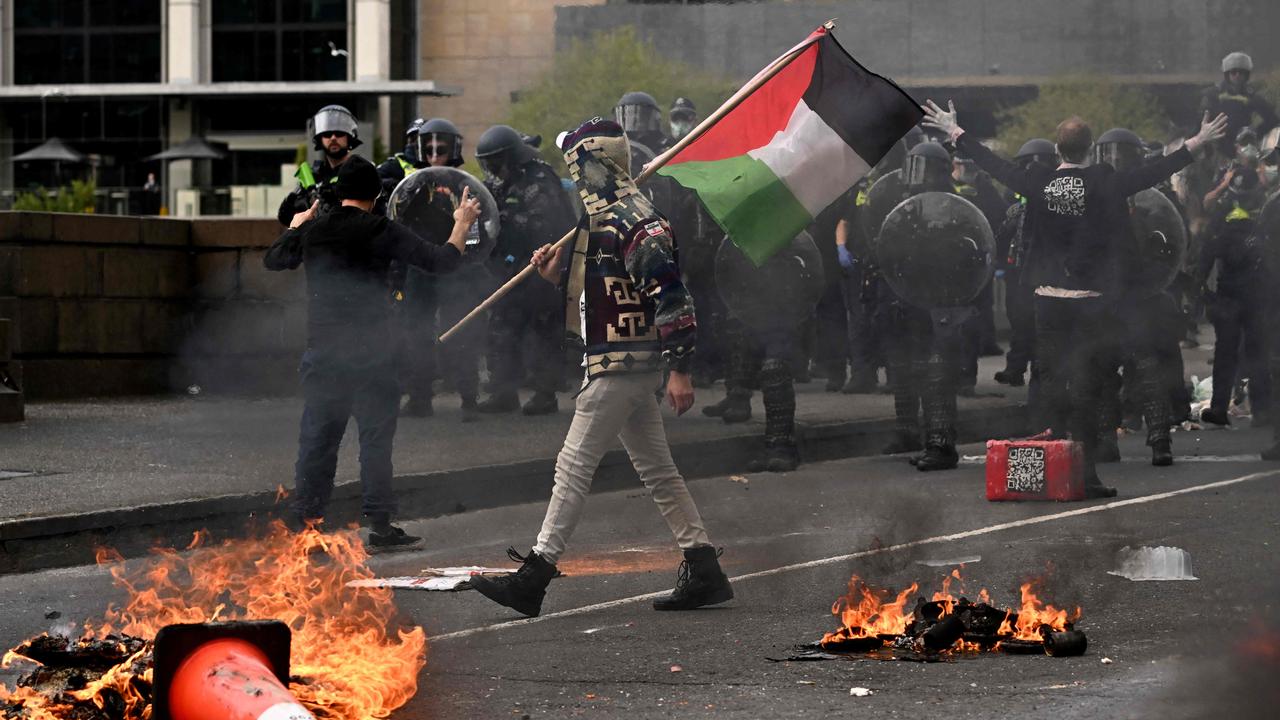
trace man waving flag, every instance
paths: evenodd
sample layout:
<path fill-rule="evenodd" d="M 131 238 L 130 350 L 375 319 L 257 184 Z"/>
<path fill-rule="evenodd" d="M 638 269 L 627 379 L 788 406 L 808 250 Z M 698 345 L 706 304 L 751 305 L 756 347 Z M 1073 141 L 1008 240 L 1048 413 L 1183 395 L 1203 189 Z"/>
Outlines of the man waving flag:
<path fill-rule="evenodd" d="M 865 176 L 904 134 L 923 118 L 923 109 L 892 81 L 870 72 L 849 55 L 830 32 L 828 23 L 763 71 L 747 87 L 759 83 L 744 99 L 657 170 L 696 192 L 709 212 L 745 254 L 758 264 L 786 245 L 823 210 Z"/>

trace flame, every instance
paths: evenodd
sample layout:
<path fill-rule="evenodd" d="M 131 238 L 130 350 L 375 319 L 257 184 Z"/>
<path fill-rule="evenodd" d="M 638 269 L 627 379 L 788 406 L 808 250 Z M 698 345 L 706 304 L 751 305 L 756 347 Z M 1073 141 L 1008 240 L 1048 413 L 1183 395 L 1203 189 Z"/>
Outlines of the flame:
<path fill-rule="evenodd" d="M 1062 631 L 1067 629 L 1067 625 L 1078 620 L 1082 609 L 1078 606 L 1071 611 L 1057 608 L 1051 604 L 1044 603 L 1036 594 L 1037 579 L 1021 584 L 1021 605 L 1016 614 L 1016 622 L 1012 621 L 1014 613 L 1011 609 L 1007 614 L 998 631 L 998 635 L 1005 636 L 1010 635 L 1017 640 L 1039 641 L 1043 639 L 1042 628 L 1054 631 Z"/>
<path fill-rule="evenodd" d="M 839 630 L 825 634 L 821 642 L 825 644 L 860 637 L 873 637 L 886 634 L 898 635 L 903 633 L 910 620 L 910 611 L 903 612 L 907 602 L 918 589 L 918 585 L 914 583 L 894 596 L 894 600 L 885 602 L 892 593 L 887 590 L 870 586 L 855 574 L 849 581 L 847 594 L 838 599 L 832 606 L 832 614 L 841 618 L 842 626 Z"/>
<path fill-rule="evenodd" d="M 276 521 L 260 539 L 227 541 L 207 548 L 205 535 L 197 532 L 186 554 L 164 548 L 142 563 L 126 564 L 114 550 L 99 550 L 99 562 L 110 564 L 114 583 L 128 593 L 124 606 L 109 605 L 100 623 L 85 623 L 81 640 L 110 640 L 122 635 L 151 639 L 165 625 L 243 619 L 278 619 L 293 631 L 290 691 L 319 718 L 353 720 L 384 717 L 408 701 L 417 691 L 417 676 L 425 664 L 426 636 L 421 627 L 401 625 L 390 588 L 346 588 L 349 581 L 373 578 L 363 546 L 353 530 L 327 534 L 312 529 L 294 534 Z M 0 703 L 17 704 L 28 718 L 51 720 L 69 717 L 75 702 L 90 702 L 101 709 L 109 702 L 122 701 L 127 720 L 150 720 L 151 646 L 146 646 L 81 689 L 49 696 L 26 686 L 10 690 L 0 684 Z M 5 663 L 24 657 L 12 652 L 5 654 Z"/>

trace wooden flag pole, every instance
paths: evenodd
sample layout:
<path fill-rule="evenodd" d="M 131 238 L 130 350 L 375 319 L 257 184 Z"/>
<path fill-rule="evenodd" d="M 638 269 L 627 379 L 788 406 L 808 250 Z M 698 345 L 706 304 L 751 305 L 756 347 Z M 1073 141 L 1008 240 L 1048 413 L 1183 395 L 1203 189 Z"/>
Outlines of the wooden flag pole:
<path fill-rule="evenodd" d="M 638 185 L 644 182 L 686 147 L 697 139 L 808 48 L 817 38 L 812 38 L 802 43 L 767 66 L 676 144 L 649 163 L 635 180 Z M 496 290 L 491 295 L 439 337 L 440 344 L 446 342 L 462 328 L 490 309 L 514 288 L 526 280 L 536 272 L 536 268 L 531 262 Z M 576 227 L 569 231 L 553 245 L 553 252 L 570 243 L 577 233 Z M 835 19 L 822 24 L 829 31 L 835 27 Z"/>

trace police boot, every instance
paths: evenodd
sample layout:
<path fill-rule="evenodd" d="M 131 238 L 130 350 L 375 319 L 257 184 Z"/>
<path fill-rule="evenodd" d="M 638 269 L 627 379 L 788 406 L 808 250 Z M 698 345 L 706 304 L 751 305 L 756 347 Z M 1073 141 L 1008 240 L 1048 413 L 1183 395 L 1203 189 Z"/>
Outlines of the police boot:
<path fill-rule="evenodd" d="M 1007 385 L 1013 387 L 1020 387 L 1025 385 L 1024 373 L 1007 368 L 996 372 L 993 377 L 997 383 Z"/>
<path fill-rule="evenodd" d="M 923 446 L 919 438 L 918 432 L 904 429 L 896 429 L 894 433 L 893 439 L 885 446 L 880 450 L 881 454 L 887 455 L 891 455 L 909 452 L 914 452 L 922 450 Z"/>
<path fill-rule="evenodd" d="M 433 415 L 433 399 L 431 395 L 411 394 L 408 400 L 401 409 L 400 414 L 406 417 L 429 417 Z"/>
<path fill-rule="evenodd" d="M 467 423 L 479 420 L 479 410 L 477 400 L 474 396 L 470 397 L 463 397 L 461 403 L 461 422 Z"/>
<path fill-rule="evenodd" d="M 657 598 L 653 602 L 653 609 L 661 611 L 691 610 L 700 607 L 725 602 L 733 598 L 734 594 L 728 579 L 719 566 L 718 558 L 722 551 L 712 546 L 703 546 L 684 550 L 684 558 L 679 568 L 676 586 L 670 594 Z"/>
<path fill-rule="evenodd" d="M 510 608 L 532 618 L 539 615 L 546 588 L 551 580 L 557 573 L 556 567 L 531 550 L 528 555 L 522 556 L 510 547 L 506 553 L 512 560 L 523 563 L 517 571 L 494 577 L 487 577 L 483 575 L 473 575 L 469 581 L 471 587 L 482 595 L 499 604 Z"/>
<path fill-rule="evenodd" d="M 731 424 L 745 422 L 752 418 L 751 396 L 750 391 L 741 391 L 734 389 L 729 391 L 725 398 L 720 402 L 703 408 L 702 413 L 709 417 L 720 417 L 724 423 Z"/>
<path fill-rule="evenodd" d="M 482 413 L 501 413 L 512 412 L 519 409 L 520 405 L 518 395 L 513 391 L 492 394 L 484 400 L 480 401 L 477 405 L 477 410 Z"/>
<path fill-rule="evenodd" d="M 1201 422 L 1209 423 L 1221 426 L 1226 426 L 1231 424 L 1230 419 L 1226 411 L 1217 409 L 1211 407 L 1203 409 L 1200 415 Z"/>
<path fill-rule="evenodd" d="M 1154 441 L 1151 446 L 1152 452 L 1152 465 L 1158 467 L 1169 466 L 1173 464 L 1174 459 L 1171 445 L 1171 441 L 1168 437 Z"/>
<path fill-rule="evenodd" d="M 873 374 L 860 374 L 856 372 L 851 374 L 848 380 L 841 389 L 841 393 L 846 394 L 868 394 L 874 392 L 877 388 L 877 377 Z"/>
<path fill-rule="evenodd" d="M 558 412 L 558 403 L 556 395 L 550 392 L 546 392 L 538 391 L 522 406 L 522 413 L 527 416 L 551 414 Z"/>
<path fill-rule="evenodd" d="M 916 469 L 922 472 L 953 469 L 958 466 L 959 456 L 954 443 L 953 433 L 931 432 L 925 445 L 924 453 L 913 460 Z"/>
<path fill-rule="evenodd" d="M 1264 449 L 1261 453 L 1261 459 L 1265 461 L 1280 461 L 1280 441 L 1276 441 L 1271 447 Z"/>
<path fill-rule="evenodd" d="M 1116 489 L 1103 484 L 1096 472 L 1096 448 L 1090 447 L 1088 443 L 1081 443 L 1084 459 L 1084 494 L 1086 499 L 1096 499 L 1116 497 L 1118 493 Z"/>
<path fill-rule="evenodd" d="M 792 439 L 782 439 L 780 440 L 766 440 L 763 452 L 747 463 L 747 471 L 752 472 L 790 472 L 796 469 L 800 463 L 798 449 Z"/>

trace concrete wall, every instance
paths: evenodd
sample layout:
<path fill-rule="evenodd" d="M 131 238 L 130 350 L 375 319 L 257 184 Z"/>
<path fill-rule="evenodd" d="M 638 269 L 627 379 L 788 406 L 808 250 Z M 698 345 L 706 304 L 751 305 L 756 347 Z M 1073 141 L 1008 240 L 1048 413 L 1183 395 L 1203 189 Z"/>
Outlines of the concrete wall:
<path fill-rule="evenodd" d="M 1272 40 L 1280 21 L 1280 2 L 1271 0 L 900 0 L 847 0 L 839 2 L 771 2 L 683 5 L 611 4 L 599 7 L 563 6 L 556 9 L 556 41 L 559 48 L 574 38 L 584 38 L 597 30 L 633 24 L 665 53 L 696 66 L 728 73 L 731 78 L 747 78 L 826 19 L 837 18 L 836 35 L 849 52 L 874 71 L 891 75 L 903 85 L 944 86 L 964 78 L 1043 77 L 1068 73 L 1091 72 L 1121 75 L 1218 76 L 1222 56 L 1235 49 L 1251 53 L 1260 72 L 1280 66 L 1280 46 Z"/>
<path fill-rule="evenodd" d="M 45 213 L 0 213 L 0 316 L 15 320 L 13 352 L 28 399 L 163 393 L 197 384 L 214 392 L 286 393 L 294 391 L 293 370 L 305 339 L 304 278 L 300 272 L 266 274 L 260 256 L 280 230 L 274 220 L 187 220 Z"/>
<path fill-rule="evenodd" d="M 512 92 L 528 87 L 552 64 L 556 40 L 555 27 L 558 7 L 565 0 L 419 0 L 419 77 L 428 77 L 442 84 L 464 87 L 464 94 L 453 98 L 424 98 L 419 102 L 422 117 L 442 116 L 454 121 L 466 139 L 466 153 L 470 156 L 481 133 L 490 126 L 504 120 L 510 108 Z M 601 4 L 605 0 L 576 0 L 581 5 Z"/>

